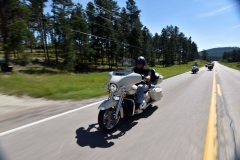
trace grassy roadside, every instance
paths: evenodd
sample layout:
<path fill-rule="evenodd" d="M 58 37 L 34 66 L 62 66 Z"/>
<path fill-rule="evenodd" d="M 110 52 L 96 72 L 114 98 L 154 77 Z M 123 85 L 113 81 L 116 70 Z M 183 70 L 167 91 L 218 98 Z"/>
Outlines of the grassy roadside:
<path fill-rule="evenodd" d="M 218 61 L 219 63 L 228 67 L 238 70 L 240 70 L 240 63 L 234 62 L 228 63 L 230 62 L 224 62 Z"/>
<path fill-rule="evenodd" d="M 64 99 L 68 99 L 79 100 L 91 98 L 106 95 L 106 91 L 103 86 L 104 84 L 108 82 L 108 72 L 101 72 L 103 73 L 79 74 L 71 74 L 67 73 L 59 74 L 33 74 L 15 73 L 11 75 L 7 75 L 1 74 L 0 77 L 0 92 L 9 95 L 18 95 L 16 96 L 26 95 L 38 98 L 43 97 L 49 99 L 57 99 L 55 100 Z M 183 65 L 176 65 L 169 67 L 164 68 L 159 66 L 153 68 L 158 72 L 159 72 L 163 75 L 165 79 L 191 70 L 191 63 Z M 200 63 L 198 60 L 199 67 L 204 66 L 205 62 Z"/>

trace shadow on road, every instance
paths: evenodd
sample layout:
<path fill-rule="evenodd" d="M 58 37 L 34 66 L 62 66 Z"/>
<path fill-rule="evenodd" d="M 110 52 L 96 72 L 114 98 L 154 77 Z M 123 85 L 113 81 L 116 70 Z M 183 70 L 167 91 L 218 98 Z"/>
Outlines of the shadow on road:
<path fill-rule="evenodd" d="M 158 108 L 157 106 L 152 106 L 154 107 L 149 107 L 142 113 L 138 115 L 136 115 L 132 117 L 128 117 L 121 119 L 118 125 L 114 130 L 107 132 L 102 131 L 99 127 L 98 123 L 92 124 L 87 127 L 89 128 L 80 127 L 80 128 L 76 130 L 76 134 L 77 144 L 82 147 L 84 147 L 88 146 L 92 148 L 97 148 L 95 147 L 104 148 L 108 148 L 114 145 L 114 142 L 111 140 L 118 139 L 125 135 L 127 131 L 131 130 L 134 126 L 138 124 L 137 120 L 144 118 L 147 118 L 153 114 Z"/>

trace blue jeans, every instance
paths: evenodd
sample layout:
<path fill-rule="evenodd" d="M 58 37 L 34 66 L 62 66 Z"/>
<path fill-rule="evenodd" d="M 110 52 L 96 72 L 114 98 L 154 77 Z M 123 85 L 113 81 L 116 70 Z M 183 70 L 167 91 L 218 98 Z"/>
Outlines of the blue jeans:
<path fill-rule="evenodd" d="M 144 98 L 144 92 L 148 90 L 148 88 L 149 88 L 147 84 L 139 84 L 137 88 L 137 94 L 136 103 L 140 103 L 141 104 L 143 102 Z"/>

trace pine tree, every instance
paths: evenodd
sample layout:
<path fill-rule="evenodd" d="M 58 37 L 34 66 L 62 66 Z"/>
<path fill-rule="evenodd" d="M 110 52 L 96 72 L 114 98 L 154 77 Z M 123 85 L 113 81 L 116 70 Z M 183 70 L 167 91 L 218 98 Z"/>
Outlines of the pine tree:
<path fill-rule="evenodd" d="M 120 54 L 119 52 L 121 58 L 123 59 L 125 57 L 129 57 L 129 55 L 127 55 L 128 51 L 127 50 L 127 46 L 126 48 L 128 41 L 127 43 L 128 36 L 130 33 L 130 27 L 128 22 L 128 18 L 126 9 L 123 7 L 120 13 L 120 17 L 119 22 L 120 27 L 121 27 L 118 32 L 119 33 L 118 36 L 118 40 L 121 45 L 120 48 L 121 46 L 120 50 Z"/>
<path fill-rule="evenodd" d="M 47 46 L 46 33 L 46 22 L 47 20 L 45 15 L 44 14 L 44 8 L 46 7 L 45 3 L 49 1 L 47 0 L 29 0 L 30 4 L 30 8 L 32 13 L 32 26 L 30 27 L 37 29 L 34 31 L 37 31 L 39 33 L 41 40 L 42 47 L 44 52 L 45 60 L 49 62 L 49 58 Z"/>
<path fill-rule="evenodd" d="M 89 33 L 86 18 L 86 16 L 82 6 L 78 2 L 74 7 L 71 14 L 71 27 L 73 30 L 74 37 L 74 41 L 76 44 L 76 48 L 78 51 L 78 57 L 77 59 L 78 63 L 84 63 L 84 61 L 91 60 L 90 58 L 89 51 L 88 46 L 89 48 L 89 42 L 88 44 L 89 39 L 87 35 L 82 33 Z"/>
<path fill-rule="evenodd" d="M 92 36 L 91 37 L 91 42 L 90 47 L 95 50 L 91 52 L 92 55 L 94 59 L 95 65 L 97 65 L 97 61 L 102 57 L 100 56 L 103 49 L 102 47 L 103 47 L 101 40 L 96 35 L 96 29 L 98 24 L 96 22 L 96 17 L 97 15 L 96 8 L 93 2 L 89 2 L 87 5 L 86 9 L 86 13 L 87 17 L 88 27 Z M 103 64 L 103 57 L 102 59 L 102 66 Z"/>
<path fill-rule="evenodd" d="M 203 50 L 202 53 L 202 60 L 206 60 L 207 62 L 207 58 L 208 54 L 206 50 Z"/>
<path fill-rule="evenodd" d="M 101 54 L 102 64 L 103 64 L 104 59 L 106 56 L 110 69 L 114 64 L 115 57 L 117 46 L 117 42 L 116 38 L 117 38 L 115 33 L 114 26 L 116 24 L 118 15 L 119 9 L 116 2 L 111 0 L 95 0 L 94 2 L 95 8 L 95 12 L 94 17 L 95 15 L 94 21 L 95 25 L 94 26 L 94 32 L 97 37 L 97 39 L 95 39 L 95 43 L 97 47 L 101 49 L 99 53 Z"/>
<path fill-rule="evenodd" d="M 161 56 L 160 47 L 160 35 L 157 33 L 156 32 L 152 39 L 153 43 L 152 41 L 153 49 L 155 52 L 155 56 L 158 61 L 159 64 Z"/>
<path fill-rule="evenodd" d="M 10 52 L 13 51 L 17 50 L 17 53 L 24 53 L 25 46 L 27 46 L 27 43 L 32 35 L 28 28 L 27 23 L 29 19 L 30 15 L 30 11 L 25 1 L 13 0 L 3 0 L 5 1 L 0 1 L 1 21 L 1 32 L 3 36 L 3 48 L 5 52 L 5 56 L 7 65 L 10 65 L 9 56 L 10 56 Z M 25 62 L 29 61 L 28 60 L 27 58 Z M 19 55 L 18 58 L 20 58 Z"/>
<path fill-rule="evenodd" d="M 161 34 L 160 49 L 163 55 L 163 66 L 169 66 L 170 64 L 170 58 L 168 50 L 169 46 L 169 37 L 167 29 L 163 28 Z"/>
<path fill-rule="evenodd" d="M 54 14 L 54 24 L 55 36 L 57 37 L 57 41 L 55 43 L 60 50 L 61 51 L 57 51 L 57 55 L 59 53 L 64 60 L 63 64 L 61 67 L 62 69 L 70 71 L 73 71 L 75 66 L 76 53 L 75 52 L 75 45 L 73 37 L 74 37 L 74 34 L 71 27 L 71 19 L 70 19 L 72 11 L 74 5 L 71 0 L 63 0 L 65 1 L 59 0 L 53 0 L 53 7 L 54 7 L 52 11 Z"/>
<path fill-rule="evenodd" d="M 199 57 L 198 48 L 196 43 L 194 42 L 192 42 L 191 47 L 192 45 L 191 49 L 192 47 L 192 54 L 194 55 L 194 59 L 198 59 Z"/>
<path fill-rule="evenodd" d="M 141 39 L 143 39 L 142 44 L 142 56 L 144 56 L 151 66 L 155 66 L 155 59 L 156 61 L 155 57 L 156 58 L 154 53 L 153 51 L 152 40 L 152 36 L 148 28 L 145 26 L 144 28 L 143 26 L 142 34 L 143 38 Z"/>
<path fill-rule="evenodd" d="M 130 58 L 135 58 L 143 53 L 141 51 L 142 43 L 142 33 L 141 28 L 142 30 L 142 24 L 140 21 L 140 14 L 141 10 L 139 10 L 137 6 L 135 1 L 133 0 L 128 0 L 126 3 L 126 8 L 128 20 L 129 26 L 131 28 L 127 29 L 131 32 L 128 34 L 128 38 L 127 38 L 129 46 L 129 50 Z"/>
<path fill-rule="evenodd" d="M 139 17 L 141 10 L 138 10 L 138 6 L 137 8 L 136 3 L 134 0 L 129 0 L 125 3 L 127 4 L 126 7 L 127 11 L 128 19 L 130 26 L 130 31 L 132 31 L 134 27 L 138 26 L 139 27 L 140 27 L 141 29 L 142 25 L 140 21 L 140 15 Z"/>

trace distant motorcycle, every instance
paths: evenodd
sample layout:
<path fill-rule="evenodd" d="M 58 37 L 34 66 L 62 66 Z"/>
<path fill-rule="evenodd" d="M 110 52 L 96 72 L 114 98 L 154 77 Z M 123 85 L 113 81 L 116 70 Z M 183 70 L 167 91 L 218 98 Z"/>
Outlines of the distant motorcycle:
<path fill-rule="evenodd" d="M 195 65 L 193 65 L 192 68 L 192 73 L 194 74 L 198 72 L 199 70 L 197 66 Z"/>
<path fill-rule="evenodd" d="M 214 65 L 211 63 L 209 64 L 208 64 L 207 68 L 211 71 L 212 70 Z"/>
<path fill-rule="evenodd" d="M 144 80 L 144 76 L 143 76 L 132 71 L 121 70 L 119 71 L 109 72 L 108 78 L 109 80 L 109 84 L 105 84 L 105 88 L 106 88 L 108 93 L 111 93 L 107 100 L 103 101 L 98 108 L 99 109 L 98 122 L 99 125 L 102 130 L 107 131 L 111 130 L 116 127 L 119 122 L 120 118 L 123 118 L 129 116 L 134 116 L 135 107 L 135 103 L 137 88 L 136 84 Z M 144 93 L 144 99 L 141 105 L 140 104 L 140 109 L 144 110 L 145 109 L 152 104 L 158 101 L 162 98 L 162 88 L 156 85 L 162 82 L 163 76 L 159 74 L 153 70 L 151 70 L 151 78 L 149 82 L 149 90 Z"/>

